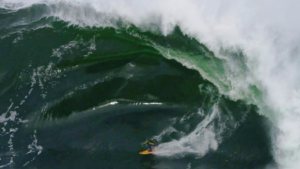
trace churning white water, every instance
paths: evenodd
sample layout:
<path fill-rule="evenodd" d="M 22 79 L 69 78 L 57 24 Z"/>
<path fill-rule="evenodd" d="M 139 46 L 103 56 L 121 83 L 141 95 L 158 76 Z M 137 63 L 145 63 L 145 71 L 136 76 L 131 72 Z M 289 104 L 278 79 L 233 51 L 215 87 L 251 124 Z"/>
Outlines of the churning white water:
<path fill-rule="evenodd" d="M 27 0 L 23 2 L 19 0 L 0 1 L 0 6 L 12 9 L 23 8 L 38 3 L 46 3 L 49 7 L 48 15 L 57 17 L 72 24 L 83 26 L 116 26 L 111 18 L 120 19 L 144 29 L 150 29 L 159 28 L 162 34 L 166 35 L 172 32 L 174 26 L 179 26 L 184 33 L 203 43 L 219 57 L 228 60 L 228 66 L 235 67 L 235 61 L 222 55 L 221 49 L 234 51 L 241 50 L 245 55 L 245 60 L 248 70 L 246 77 L 224 75 L 227 80 L 232 81 L 231 91 L 219 91 L 231 96 L 232 99 L 245 99 L 249 93 L 246 86 L 256 85 L 263 94 L 262 102 L 250 101 L 260 107 L 260 113 L 270 118 L 276 128 L 276 132 L 271 132 L 273 143 L 273 155 L 279 167 L 285 169 L 295 169 L 300 167 L 300 23 L 298 18 L 300 14 L 300 1 L 290 0 L 267 0 L 263 1 L 255 0 L 231 0 L 227 1 L 219 0 L 146 0 L 142 1 L 134 0 L 90 0 L 62 1 L 50 0 L 46 1 L 38 0 Z"/>

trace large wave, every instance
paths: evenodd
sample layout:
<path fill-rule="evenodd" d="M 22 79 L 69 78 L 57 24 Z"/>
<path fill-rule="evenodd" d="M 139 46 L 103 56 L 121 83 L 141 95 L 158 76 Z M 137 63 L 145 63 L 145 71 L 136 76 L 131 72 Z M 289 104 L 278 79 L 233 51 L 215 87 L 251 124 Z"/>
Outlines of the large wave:
<path fill-rule="evenodd" d="M 41 17 L 55 17 L 78 26 L 103 27 L 120 27 L 118 20 L 123 22 L 121 26 L 132 24 L 144 30 L 148 30 L 165 35 L 171 34 L 175 26 L 179 26 L 183 33 L 198 40 L 214 52 L 214 56 L 223 59 L 224 71 L 216 72 L 214 76 L 205 70 L 194 58 L 190 58 L 181 53 L 163 48 L 158 45 L 152 44 L 166 57 L 175 59 L 184 65 L 198 70 L 207 79 L 214 83 L 219 88 L 220 92 L 234 99 L 243 99 L 249 103 L 256 104 L 260 109 L 260 113 L 270 118 L 276 127 L 276 131 L 270 133 L 273 139 L 273 154 L 276 161 L 281 168 L 294 169 L 300 165 L 300 112 L 300 74 L 297 70 L 300 64 L 300 52 L 299 48 L 300 36 L 300 24 L 297 20 L 300 5 L 299 1 L 285 0 L 272 1 L 268 0 L 263 2 L 255 0 L 227 1 L 218 0 L 184 1 L 173 1 L 169 0 L 161 1 L 156 0 L 152 1 L 116 0 L 112 1 L 96 0 L 59 1 L 52 0 L 44 1 L 35 0 L 24 2 L 17 0 L 10 1 L 0 1 L 0 7 L 10 10 L 18 10 L 38 3 L 47 5 L 47 9 Z M 253 85 L 260 90 L 261 96 L 253 94 Z M 241 53 L 242 60 L 235 57 L 237 53 Z"/>

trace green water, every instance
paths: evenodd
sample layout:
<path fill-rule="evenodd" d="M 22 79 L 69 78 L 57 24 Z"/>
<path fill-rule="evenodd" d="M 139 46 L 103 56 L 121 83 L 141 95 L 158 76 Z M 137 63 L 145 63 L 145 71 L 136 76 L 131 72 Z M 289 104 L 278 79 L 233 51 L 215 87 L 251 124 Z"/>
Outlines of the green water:
<path fill-rule="evenodd" d="M 141 30 L 132 25 L 128 27 L 114 28 L 82 27 L 71 25 L 54 17 L 37 17 L 47 7 L 38 5 L 20 11 L 10 12 L 1 9 L 0 22 L 8 27 L 0 26 L 0 103 L 0 108 L 3 113 L 1 124 L 3 128 L 0 139 L 2 146 L 0 150 L 1 164 L 9 168 L 158 168 L 205 168 L 252 169 L 263 168 L 273 161 L 270 148 L 270 141 L 266 129 L 270 122 L 263 117 L 257 114 L 258 108 L 241 100 L 236 100 L 220 94 L 219 90 L 226 91 L 231 87 L 218 78 L 225 72 L 225 60 L 218 58 L 202 44 L 182 34 L 178 27 L 172 34 L 166 36 Z M 170 145 L 169 153 L 144 156 L 138 155 L 139 151 L 146 149 L 140 145 L 147 138 L 157 137 L 163 150 Z M 22 16 L 31 15 L 34 21 L 29 24 L 11 26 Z M 175 140 L 182 147 L 178 150 L 173 144 Z M 185 137 L 197 141 L 184 142 Z M 207 133 L 213 132 L 214 137 L 208 137 Z M 210 144 L 216 142 L 216 147 Z M 254 88 L 259 96 L 258 89 Z M 207 148 L 206 141 L 210 143 Z"/>

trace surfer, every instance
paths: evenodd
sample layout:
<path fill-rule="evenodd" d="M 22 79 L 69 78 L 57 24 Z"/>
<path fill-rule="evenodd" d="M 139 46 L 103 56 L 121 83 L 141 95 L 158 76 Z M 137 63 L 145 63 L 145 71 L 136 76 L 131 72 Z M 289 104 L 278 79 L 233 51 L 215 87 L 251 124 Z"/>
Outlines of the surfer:
<path fill-rule="evenodd" d="M 158 145 L 156 140 L 154 139 L 150 139 L 148 140 L 147 138 L 144 144 L 148 144 L 147 145 L 149 149 L 148 148 L 148 152 L 152 152 L 154 148 Z"/>

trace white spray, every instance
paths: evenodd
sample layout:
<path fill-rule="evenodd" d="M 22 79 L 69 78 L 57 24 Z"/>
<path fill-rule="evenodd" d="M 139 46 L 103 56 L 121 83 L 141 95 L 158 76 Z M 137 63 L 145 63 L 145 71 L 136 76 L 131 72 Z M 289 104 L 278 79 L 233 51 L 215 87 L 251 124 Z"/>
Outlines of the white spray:
<path fill-rule="evenodd" d="M 147 28 L 154 24 L 158 26 L 163 34 L 171 33 L 175 25 L 178 25 L 184 33 L 196 38 L 207 46 L 214 52 L 217 57 L 222 57 L 219 52 L 221 48 L 229 49 L 241 49 L 246 56 L 246 64 L 251 75 L 251 80 L 247 79 L 229 79 L 233 81 L 239 81 L 244 83 L 238 83 L 232 87 L 235 94 L 230 96 L 234 99 L 245 98 L 247 93 L 241 91 L 245 85 L 257 85 L 263 93 L 263 104 L 259 105 L 261 111 L 260 113 L 270 117 L 279 132 L 274 135 L 273 142 L 274 157 L 280 168 L 289 169 L 296 169 L 300 164 L 300 75 L 299 71 L 300 61 L 300 23 L 298 20 L 300 5 L 300 1 L 288 0 L 279 0 L 275 1 L 269 0 L 262 1 L 256 0 L 238 0 L 234 1 L 212 0 L 179 0 L 175 1 L 171 0 L 148 0 L 144 1 L 132 0 L 90 0 L 64 1 L 46 1 L 30 0 L 22 5 L 27 6 L 39 2 L 48 4 L 53 8 L 52 13 L 49 14 L 71 23 L 83 26 L 114 26 L 114 23 L 107 19 L 103 14 L 112 18 L 121 18 L 142 28 Z M 0 0 L 0 7 L 14 8 L 13 3 L 20 3 L 21 0 L 10 0 L 10 5 L 6 2 Z M 267 106 L 272 113 L 264 112 L 263 106 Z M 60 8 L 62 4 L 69 10 Z"/>

